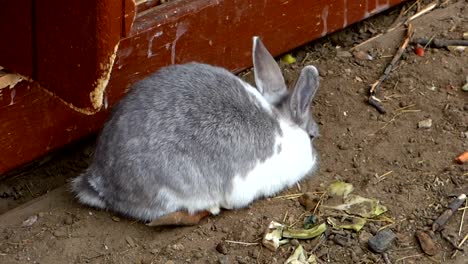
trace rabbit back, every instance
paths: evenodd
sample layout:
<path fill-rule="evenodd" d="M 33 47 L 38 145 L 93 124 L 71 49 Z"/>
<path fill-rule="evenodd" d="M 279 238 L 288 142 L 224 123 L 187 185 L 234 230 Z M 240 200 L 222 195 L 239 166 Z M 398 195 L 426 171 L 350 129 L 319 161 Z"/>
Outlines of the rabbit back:
<path fill-rule="evenodd" d="M 215 213 L 221 205 L 239 207 L 229 201 L 229 195 L 233 192 L 234 177 L 245 177 L 257 165 L 267 160 L 275 154 L 274 146 L 281 131 L 280 124 L 271 107 L 255 89 L 224 69 L 203 64 L 191 63 L 163 68 L 146 79 L 137 83 L 124 99 L 116 105 L 98 140 L 94 161 L 84 174 L 75 180 L 92 187 L 97 197 L 89 197 L 95 200 L 100 199 L 105 208 L 112 209 L 139 219 L 151 220 L 171 212 L 183 209 L 193 212 L 210 208 Z M 82 202 L 92 205 L 88 200 L 77 195 Z M 74 184 L 75 192 L 80 192 L 79 184 Z"/>

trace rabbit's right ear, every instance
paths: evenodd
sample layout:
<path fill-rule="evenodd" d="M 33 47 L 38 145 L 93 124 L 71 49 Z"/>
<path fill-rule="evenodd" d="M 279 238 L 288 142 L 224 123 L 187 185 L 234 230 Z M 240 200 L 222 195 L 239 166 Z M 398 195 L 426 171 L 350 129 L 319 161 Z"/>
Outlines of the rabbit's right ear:
<path fill-rule="evenodd" d="M 263 96 L 270 104 L 274 104 L 280 100 L 287 92 L 287 90 L 283 76 L 279 67 L 272 55 L 268 51 L 258 36 L 253 37 L 253 60 L 255 80 L 256 86 L 259 91 Z"/>

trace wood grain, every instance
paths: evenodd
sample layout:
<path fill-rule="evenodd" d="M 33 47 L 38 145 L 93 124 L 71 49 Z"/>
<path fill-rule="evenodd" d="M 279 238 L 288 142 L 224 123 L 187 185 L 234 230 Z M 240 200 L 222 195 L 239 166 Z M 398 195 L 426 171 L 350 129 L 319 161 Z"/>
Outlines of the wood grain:
<path fill-rule="evenodd" d="M 2 156 L 0 160 L 0 174 L 23 164 L 88 134 L 99 130 L 105 119 L 111 106 L 121 98 L 130 88 L 131 84 L 165 65 L 195 61 L 208 63 L 225 67 L 235 73 L 251 66 L 251 48 L 252 36 L 259 35 L 272 53 L 278 55 L 292 49 L 382 11 L 405 0 L 314 0 L 271 0 L 267 1 L 251 0 L 181 0 L 150 8 L 138 14 L 131 31 L 121 40 L 108 85 L 104 93 L 102 110 L 94 115 L 85 115 L 70 108 L 65 101 L 70 101 L 84 107 L 89 107 L 89 103 L 84 99 L 92 89 L 90 82 L 91 78 L 80 71 L 75 62 L 80 61 L 80 67 L 95 67 L 99 60 L 86 58 L 89 54 L 84 50 L 69 46 L 75 41 L 81 41 L 87 37 L 96 39 L 99 34 L 94 30 L 90 35 L 86 26 L 79 28 L 52 43 L 43 41 L 37 44 L 42 48 L 37 53 L 43 58 L 47 58 L 46 53 L 56 49 L 61 55 L 54 55 L 40 62 L 38 74 L 40 82 L 21 82 L 12 89 L 0 89 L 0 144 L 2 148 Z M 52 37 L 57 36 L 58 31 L 41 29 L 40 33 Z M 54 83 L 56 95 L 46 92 L 52 88 L 39 85 Z M 110 28 L 104 29 L 100 33 L 127 28 L 121 24 L 119 29 Z M 93 19 L 92 15 L 81 17 L 75 14 L 77 20 Z M 90 49 L 98 54 L 107 48 Z M 94 15 L 102 14 L 94 10 Z M 51 3 L 57 0 L 46 0 Z M 62 19 L 66 17 L 55 15 Z"/>

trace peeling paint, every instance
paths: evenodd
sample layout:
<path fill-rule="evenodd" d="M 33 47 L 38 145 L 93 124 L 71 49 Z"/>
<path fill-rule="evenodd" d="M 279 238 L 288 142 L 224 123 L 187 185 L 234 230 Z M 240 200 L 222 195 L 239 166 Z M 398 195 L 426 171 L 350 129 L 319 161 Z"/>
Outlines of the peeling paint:
<path fill-rule="evenodd" d="M 19 74 L 10 73 L 2 76 L 0 76 L 0 89 L 7 88 L 11 89 L 17 85 L 19 83 L 24 80 L 29 80 L 28 78 Z"/>
<path fill-rule="evenodd" d="M 153 52 L 152 51 L 153 47 L 153 43 L 154 39 L 159 37 L 163 35 L 163 31 L 159 31 L 155 33 L 150 39 L 148 44 L 147 57 L 148 58 L 150 58 L 154 56 Z"/>
<path fill-rule="evenodd" d="M 348 13 L 347 0 L 343 0 L 344 4 L 343 2 L 344 7 L 343 14 L 343 28 L 345 28 L 348 24 Z"/>
<path fill-rule="evenodd" d="M 176 48 L 176 46 L 177 42 L 182 35 L 185 34 L 188 28 L 186 24 L 184 23 L 180 23 L 177 27 L 176 34 L 175 38 L 172 44 L 171 57 L 171 63 L 174 64 L 175 64 Z"/>
<path fill-rule="evenodd" d="M 119 44 L 119 42 L 118 42 L 115 47 L 113 52 L 109 58 L 108 62 L 104 64 L 103 62 L 101 65 L 101 69 L 103 72 L 101 76 L 95 83 L 95 88 L 90 94 L 90 99 L 92 104 L 95 109 L 99 109 L 102 106 L 103 102 L 103 94 L 109 82 L 110 77 L 112 69 L 116 56 Z"/>
<path fill-rule="evenodd" d="M 323 10 L 322 11 L 322 16 L 321 16 L 323 24 L 323 30 L 321 35 L 324 36 L 327 34 L 328 30 L 327 25 L 329 10 L 329 6 L 325 6 Z"/>
<path fill-rule="evenodd" d="M 10 104 L 10 106 L 14 104 L 14 100 L 16 93 L 16 89 L 14 88 L 12 88 L 10 94 L 10 98 L 11 98 L 10 102 L 9 106 Z"/>

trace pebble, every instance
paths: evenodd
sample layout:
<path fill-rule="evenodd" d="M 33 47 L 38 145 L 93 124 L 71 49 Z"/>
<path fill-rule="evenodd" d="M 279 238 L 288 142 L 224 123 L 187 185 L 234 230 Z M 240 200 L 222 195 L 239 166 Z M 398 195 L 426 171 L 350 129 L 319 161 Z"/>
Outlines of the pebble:
<path fill-rule="evenodd" d="M 226 255 L 228 252 L 227 248 L 225 244 L 226 243 L 221 242 L 217 244 L 216 249 L 218 252 L 224 255 Z"/>
<path fill-rule="evenodd" d="M 112 216 L 112 220 L 115 222 L 119 222 L 120 220 L 120 218 L 116 216 Z"/>
<path fill-rule="evenodd" d="M 203 254 L 200 252 L 196 252 L 194 255 L 195 258 L 199 259 L 203 258 Z"/>
<path fill-rule="evenodd" d="M 424 119 L 426 120 L 419 121 L 417 126 L 419 127 L 417 128 L 424 129 L 428 129 L 432 127 L 432 119 Z"/>
<path fill-rule="evenodd" d="M 348 57 L 352 57 L 352 54 L 348 51 L 343 50 L 339 50 L 338 52 L 337 50 L 337 57 L 344 57 L 344 58 Z"/>
<path fill-rule="evenodd" d="M 175 244 L 171 247 L 175 250 L 178 251 L 182 251 L 186 248 L 181 244 Z"/>
<path fill-rule="evenodd" d="M 373 60 L 373 57 L 366 52 L 362 51 L 355 51 L 354 53 L 353 51 L 354 58 L 358 60 Z"/>
<path fill-rule="evenodd" d="M 73 223 L 73 217 L 69 215 L 67 215 L 64 220 L 64 223 L 67 225 L 72 225 Z"/>
<path fill-rule="evenodd" d="M 436 255 L 438 252 L 438 248 L 436 244 L 429 234 L 421 230 L 417 230 L 415 235 L 416 235 L 417 238 L 422 249 L 427 255 L 432 256 Z"/>
<path fill-rule="evenodd" d="M 292 239 L 290 242 L 291 245 L 295 247 L 299 246 L 299 241 L 296 239 Z"/>
<path fill-rule="evenodd" d="M 133 239 L 129 236 L 128 235 L 125 239 L 128 244 L 129 244 L 129 246 L 133 248 L 134 246 L 135 248 L 135 243 Z"/>
<path fill-rule="evenodd" d="M 61 237 L 65 237 L 67 236 L 67 232 L 63 229 L 59 229 L 53 232 L 53 234 L 54 236 L 59 238 Z"/>
<path fill-rule="evenodd" d="M 236 256 L 236 260 L 238 263 L 239 264 L 249 264 L 250 262 L 250 258 L 246 256 L 247 257 L 240 256 Z"/>
<path fill-rule="evenodd" d="M 38 220 L 38 216 L 37 215 L 33 215 L 29 217 L 24 221 L 23 220 L 22 226 L 24 227 L 28 227 L 33 225 Z"/>
<path fill-rule="evenodd" d="M 350 243 L 349 244 L 349 240 L 347 236 L 343 236 L 343 235 L 336 234 L 333 239 L 334 242 L 339 245 L 344 247 L 348 247 Z"/>
<path fill-rule="evenodd" d="M 392 246 L 393 242 L 396 238 L 396 236 L 394 232 L 389 229 L 384 229 L 376 234 L 376 235 L 369 239 L 368 244 L 371 250 L 372 250 L 377 253 L 382 253 L 388 250 Z"/>
<path fill-rule="evenodd" d="M 229 260 L 227 256 L 223 255 L 221 255 L 220 257 L 219 255 L 218 262 L 220 264 L 229 264 Z"/>
<path fill-rule="evenodd" d="M 361 231 L 358 238 L 359 242 L 363 244 L 368 243 L 369 240 L 372 236 L 372 234 L 366 231 Z"/>

